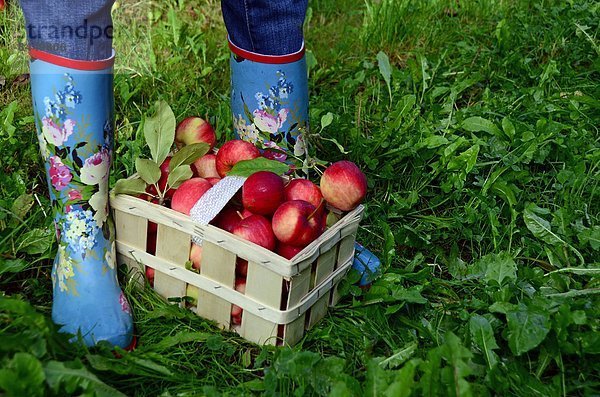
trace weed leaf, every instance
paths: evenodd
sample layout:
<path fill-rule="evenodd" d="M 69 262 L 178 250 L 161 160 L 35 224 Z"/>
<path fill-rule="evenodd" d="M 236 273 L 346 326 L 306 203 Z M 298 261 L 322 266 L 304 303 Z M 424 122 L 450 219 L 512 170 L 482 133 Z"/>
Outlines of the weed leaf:
<path fill-rule="evenodd" d="M 388 56 L 384 52 L 380 51 L 376 56 L 378 63 L 379 70 L 387 86 L 389 94 L 390 100 L 390 104 L 392 103 L 391 80 L 391 68 Z"/>
<path fill-rule="evenodd" d="M 33 205 L 34 201 L 32 194 L 22 194 L 14 201 L 12 205 L 11 210 L 19 219 L 24 219 L 27 214 Z"/>
<path fill-rule="evenodd" d="M 156 112 L 153 116 L 146 119 L 144 126 L 144 136 L 151 153 L 153 159 L 157 164 L 161 164 L 166 159 L 174 141 L 175 134 L 176 120 L 172 110 L 165 101 L 159 101 L 156 106 L 157 108 Z"/>
<path fill-rule="evenodd" d="M 517 305 L 515 310 L 508 311 L 506 314 L 508 326 L 508 340 L 511 351 L 518 356 L 529 351 L 537 346 L 543 341 L 550 330 L 550 319 L 548 311 L 533 305 L 526 305 L 522 302 Z"/>
<path fill-rule="evenodd" d="M 161 171 L 158 164 L 151 160 L 141 158 L 137 158 L 135 164 L 137 173 L 139 174 L 143 181 L 150 185 L 157 183 L 161 175 Z"/>
<path fill-rule="evenodd" d="M 43 384 L 45 376 L 41 362 L 35 357 L 28 353 L 20 352 L 15 354 L 11 360 L 4 364 L 4 368 L 0 369 L 0 390 L 6 391 L 8 396 L 29 396 L 33 397 L 43 395 Z"/>
<path fill-rule="evenodd" d="M 468 131 L 473 132 L 486 132 L 497 136 L 501 136 L 501 132 L 497 126 L 492 122 L 487 119 L 478 116 L 474 116 L 466 119 L 461 124 L 462 128 Z"/>
<path fill-rule="evenodd" d="M 28 264 L 25 260 L 17 258 L 18 259 L 0 259 L 0 276 L 4 273 L 17 273 L 22 271 L 27 268 Z"/>
<path fill-rule="evenodd" d="M 526 207 L 523 213 L 524 222 L 533 235 L 546 243 L 552 245 L 562 244 L 567 246 L 567 243 L 552 231 L 550 223 L 535 213 L 542 210 L 533 203 L 529 203 Z"/>
<path fill-rule="evenodd" d="M 63 395 L 71 395 L 83 388 L 88 394 L 93 393 L 99 397 L 124 397 L 125 395 L 101 381 L 94 374 L 90 372 L 79 362 L 66 363 L 55 361 L 49 361 L 45 366 L 44 370 L 48 384 L 54 391 L 58 395 L 61 390 Z"/>
<path fill-rule="evenodd" d="M 499 348 L 496 342 L 493 330 L 487 318 L 476 314 L 470 318 L 469 327 L 472 340 L 483 353 L 490 369 L 497 364 L 498 358 L 493 350 Z"/>

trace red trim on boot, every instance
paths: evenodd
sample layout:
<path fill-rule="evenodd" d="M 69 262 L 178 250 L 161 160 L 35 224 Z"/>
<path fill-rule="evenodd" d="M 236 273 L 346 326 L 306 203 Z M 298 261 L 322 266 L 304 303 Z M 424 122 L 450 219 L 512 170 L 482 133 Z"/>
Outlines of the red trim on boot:
<path fill-rule="evenodd" d="M 305 53 L 305 47 L 303 42 L 300 49 L 296 52 L 290 54 L 282 55 L 265 55 L 245 50 L 235 45 L 228 36 L 228 42 L 230 50 L 236 55 L 245 59 L 256 62 L 268 64 L 284 64 L 291 63 L 301 60 Z"/>
<path fill-rule="evenodd" d="M 107 69 L 114 65 L 115 55 L 114 49 L 111 57 L 103 60 L 93 61 L 71 59 L 39 50 L 29 47 L 29 54 L 32 59 L 35 59 L 50 63 L 55 65 L 78 70 L 89 71 L 97 71 Z"/>

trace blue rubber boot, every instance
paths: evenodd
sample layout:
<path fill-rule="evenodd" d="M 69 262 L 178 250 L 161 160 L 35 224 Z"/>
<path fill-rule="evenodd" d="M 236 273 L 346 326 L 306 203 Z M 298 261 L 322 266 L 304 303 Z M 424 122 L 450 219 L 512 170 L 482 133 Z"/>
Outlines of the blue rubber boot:
<path fill-rule="evenodd" d="M 355 243 L 355 257 L 353 263 L 353 269 L 357 270 L 362 276 L 358 283 L 360 287 L 365 287 L 370 286 L 374 278 L 378 276 L 381 263 L 379 259 L 374 254 L 359 243 Z"/>
<path fill-rule="evenodd" d="M 103 61 L 76 61 L 32 49 L 30 66 L 33 103 L 37 132 L 42 156 L 44 160 L 59 247 L 52 271 L 53 291 L 52 320 L 62 326 L 60 331 L 74 334 L 81 333 L 86 344 L 91 347 L 101 341 L 107 341 L 114 346 L 127 347 L 132 343 L 133 323 L 129 305 L 118 284 L 115 257 L 114 226 L 109 216 L 108 201 L 108 182 L 113 146 L 113 81 L 112 68 L 114 57 Z"/>
<path fill-rule="evenodd" d="M 241 139 L 251 142 L 264 149 L 265 157 L 288 162 L 295 159 L 297 163 L 302 163 L 307 148 L 302 135 L 308 128 L 308 92 L 307 69 L 303 46 L 299 51 L 288 55 L 263 55 L 245 50 L 228 41 L 232 52 L 230 60 L 231 70 L 231 104 L 235 134 Z"/>

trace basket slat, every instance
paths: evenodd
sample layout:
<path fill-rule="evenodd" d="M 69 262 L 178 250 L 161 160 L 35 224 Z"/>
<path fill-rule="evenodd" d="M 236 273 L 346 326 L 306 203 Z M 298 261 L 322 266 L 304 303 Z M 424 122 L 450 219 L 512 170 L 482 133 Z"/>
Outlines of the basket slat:
<path fill-rule="evenodd" d="M 248 270 L 247 274 L 245 295 L 250 297 L 267 306 L 278 309 L 280 308 L 283 283 L 284 278 L 280 275 L 254 262 L 248 262 Z M 244 312 L 242 318 L 241 330 L 240 334 L 248 340 L 261 344 L 270 344 L 275 345 L 277 341 L 278 324 L 267 320 L 248 312 Z"/>
<path fill-rule="evenodd" d="M 203 243 L 202 260 L 200 274 L 233 289 L 235 284 L 235 271 L 236 255 L 219 246 L 204 239 Z M 231 310 L 232 306 L 230 302 L 211 293 L 201 289 L 198 298 L 197 314 L 205 318 L 215 321 L 222 327 L 226 329 L 230 328 Z"/>
<path fill-rule="evenodd" d="M 158 224 L 156 253 L 156 257 L 168 261 L 174 266 L 184 267 L 185 264 L 189 257 L 189 253 L 191 241 L 190 235 L 168 226 L 160 224 Z M 186 295 L 186 283 L 173 277 L 169 276 L 162 272 L 156 270 L 154 281 L 154 289 L 162 296 L 168 298 L 179 298 Z M 178 304 L 183 307 L 183 301 Z"/>
<path fill-rule="evenodd" d="M 142 250 L 146 250 L 147 233 L 148 221 L 143 217 L 137 216 L 118 210 L 113 210 L 113 218 L 115 222 L 115 230 L 119 240 L 131 246 Z M 145 270 L 142 265 L 133 259 L 122 256 L 118 262 L 127 266 L 129 277 L 140 286 L 144 284 L 143 278 L 145 274 Z"/>
<path fill-rule="evenodd" d="M 337 247 L 335 246 L 320 256 L 316 265 L 314 285 L 319 285 L 334 270 L 337 257 Z M 323 318 L 326 314 L 329 302 L 329 294 L 320 298 L 311 309 L 308 324 L 308 328 L 310 328 L 316 324 L 319 320 Z"/>
<path fill-rule="evenodd" d="M 290 288 L 288 301 L 286 307 L 287 310 L 301 302 L 302 298 L 307 294 L 311 286 L 311 268 L 306 268 L 300 275 L 293 277 L 290 283 Z M 286 344 L 293 345 L 297 343 L 302 337 L 304 333 L 306 312 L 304 313 L 295 320 L 285 326 L 283 338 Z"/>
<path fill-rule="evenodd" d="M 351 234 L 341 240 L 339 244 L 337 260 L 338 264 L 353 260 L 354 252 L 355 234 Z M 338 303 L 341 296 L 338 291 L 338 282 L 334 287 L 331 292 L 330 306 L 334 306 Z"/>

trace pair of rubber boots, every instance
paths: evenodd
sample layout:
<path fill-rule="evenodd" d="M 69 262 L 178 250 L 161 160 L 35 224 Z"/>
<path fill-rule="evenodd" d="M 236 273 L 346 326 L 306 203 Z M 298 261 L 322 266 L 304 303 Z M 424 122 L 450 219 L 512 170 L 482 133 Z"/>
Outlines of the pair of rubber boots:
<path fill-rule="evenodd" d="M 130 307 L 119 285 L 117 277 L 114 226 L 109 213 L 108 200 L 108 182 L 112 158 L 114 126 L 113 71 L 114 56 L 103 61 L 84 61 L 68 59 L 32 49 L 30 67 L 33 104 L 37 134 L 46 172 L 59 248 L 52 270 L 53 292 L 52 319 L 67 333 L 79 335 L 89 347 L 103 341 L 125 348 L 133 343 L 133 322 Z M 266 56 L 245 51 L 231 44 L 231 104 L 236 135 L 263 147 L 267 156 L 284 161 L 290 156 L 301 159 L 307 149 L 301 135 L 308 127 L 308 97 L 306 64 L 303 47 L 299 52 L 283 56 Z M 376 262 L 357 246 L 356 268 L 365 274 L 364 264 Z M 369 282 L 366 275 L 360 284 Z"/>

